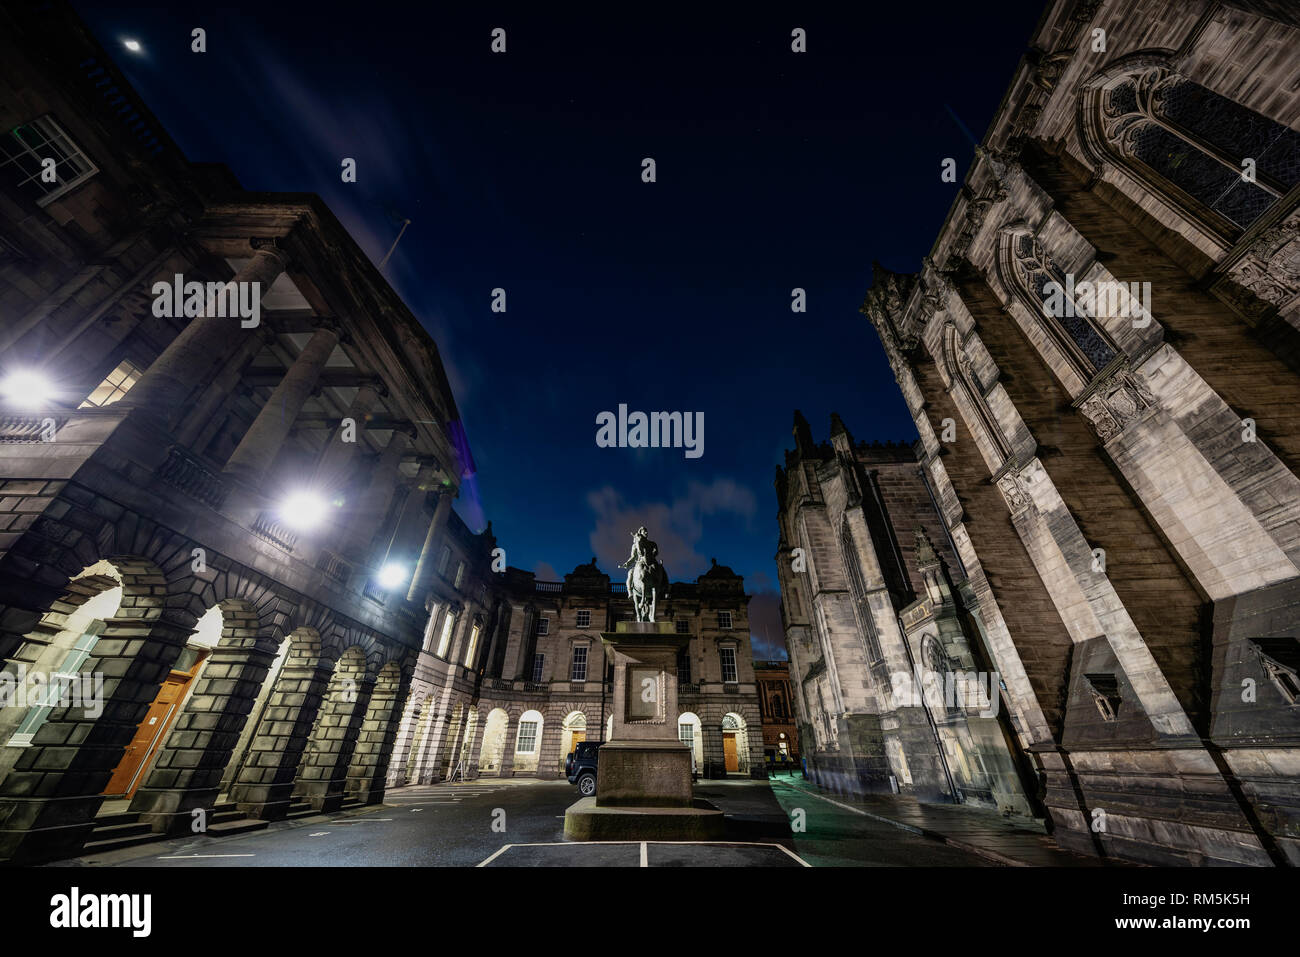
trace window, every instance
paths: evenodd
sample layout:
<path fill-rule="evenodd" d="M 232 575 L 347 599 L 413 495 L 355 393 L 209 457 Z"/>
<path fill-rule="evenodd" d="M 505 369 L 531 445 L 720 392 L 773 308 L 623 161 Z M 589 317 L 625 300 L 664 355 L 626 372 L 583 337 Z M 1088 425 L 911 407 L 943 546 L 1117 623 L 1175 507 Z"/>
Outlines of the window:
<path fill-rule="evenodd" d="M 437 657 L 446 658 L 450 645 L 451 638 L 455 617 L 450 611 L 445 616 L 437 653 Z"/>
<path fill-rule="evenodd" d="M 20 190 L 34 199 L 39 206 L 44 206 L 76 187 L 94 175 L 97 169 L 52 118 L 47 115 L 14 128 L 0 138 L 0 164 Z M 55 182 L 45 182 L 43 178 L 43 161 L 53 158 Z"/>
<path fill-rule="evenodd" d="M 426 652 L 432 651 L 433 643 L 438 616 L 440 608 L 439 604 L 435 602 L 431 607 L 429 620 L 426 627 L 422 650 Z"/>
<path fill-rule="evenodd" d="M 532 667 L 532 677 L 531 679 L 533 683 L 542 683 L 543 677 L 545 654 L 538 653 L 534 655 Z"/>
<path fill-rule="evenodd" d="M 681 722 L 679 725 L 679 740 L 689 746 L 693 747 L 694 741 L 694 727 L 692 723 L 688 722 Z"/>
<path fill-rule="evenodd" d="M 79 690 L 79 673 L 82 666 L 87 660 L 105 626 L 103 621 L 95 621 L 78 637 L 51 679 L 38 694 L 39 700 L 34 701 L 8 743 L 11 746 L 29 746 L 36 732 L 43 726 L 55 706 L 66 706 L 69 701 L 75 701 L 83 692 Z"/>
<path fill-rule="evenodd" d="M 691 662 L 689 651 L 681 651 L 677 657 L 677 672 L 679 685 L 691 683 Z"/>
<path fill-rule="evenodd" d="M 437 569 L 439 574 L 445 578 L 451 557 L 451 550 L 449 546 L 444 545 L 440 553 Z"/>
<path fill-rule="evenodd" d="M 588 647 L 585 645 L 575 645 L 573 651 L 573 657 L 571 671 L 571 681 L 585 681 L 587 674 L 587 665 Z"/>
<path fill-rule="evenodd" d="M 1251 225 L 1281 196 L 1300 181 L 1300 133 L 1286 127 L 1159 65 L 1123 76 L 1118 82 L 1094 94 L 1094 114 L 1088 124 L 1100 134 L 1107 150 L 1129 164 L 1136 175 L 1168 188 L 1171 198 L 1186 197 L 1243 230 Z M 1255 160 L 1255 182 L 1242 180 L 1243 159 Z"/>
<path fill-rule="evenodd" d="M 590 627 L 591 623 L 591 611 L 586 609 L 576 611 L 576 627 L 584 629 Z"/>
<path fill-rule="evenodd" d="M 538 721 L 520 721 L 516 751 L 522 753 L 534 753 L 537 749 L 537 743 Z"/>
<path fill-rule="evenodd" d="M 690 621 L 687 619 L 677 619 L 675 622 L 675 629 L 677 634 L 691 634 Z"/>
<path fill-rule="evenodd" d="M 461 560 L 457 565 L 454 581 L 454 587 L 460 588 L 464 578 L 465 568 L 465 563 Z"/>
<path fill-rule="evenodd" d="M 734 683 L 738 682 L 738 677 L 736 653 L 736 648 L 725 647 L 720 649 L 720 653 L 723 679 L 724 683 Z"/>
<path fill-rule="evenodd" d="M 142 374 L 141 370 L 131 362 L 123 360 L 80 405 L 79 408 L 107 406 L 121 399 L 140 378 Z"/>
<path fill-rule="evenodd" d="M 718 627 L 725 630 L 733 628 L 732 619 L 732 613 L 729 611 L 718 611 Z"/>
<path fill-rule="evenodd" d="M 537 622 L 535 634 L 539 636 L 545 636 L 549 634 L 549 617 L 539 617 Z"/>
<path fill-rule="evenodd" d="M 476 623 L 472 628 L 464 663 L 466 667 L 472 667 L 474 663 L 474 657 L 480 632 L 480 626 Z"/>

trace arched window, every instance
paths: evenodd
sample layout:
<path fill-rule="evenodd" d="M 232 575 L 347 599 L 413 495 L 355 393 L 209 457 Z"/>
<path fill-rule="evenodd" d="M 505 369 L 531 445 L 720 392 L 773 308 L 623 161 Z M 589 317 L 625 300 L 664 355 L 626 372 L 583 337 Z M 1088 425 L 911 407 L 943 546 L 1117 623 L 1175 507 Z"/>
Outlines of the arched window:
<path fill-rule="evenodd" d="M 1112 362 L 1118 353 L 1117 348 L 1093 317 L 1087 305 L 1078 299 L 1066 302 L 1065 297 L 1073 285 L 1050 258 L 1035 237 L 1025 232 L 1009 234 L 1004 241 L 1010 245 L 1009 278 L 1030 307 L 1044 320 L 1044 325 L 1061 352 L 1083 381 L 1089 382 Z"/>
<path fill-rule="evenodd" d="M 985 433 L 999 461 L 999 465 L 1011 457 L 1011 447 L 992 413 L 983 388 L 972 367 L 957 329 L 953 323 L 948 323 L 943 331 L 944 371 L 950 388 L 955 390 L 958 386 L 965 392 L 979 424 Z"/>
<path fill-rule="evenodd" d="M 869 663 L 874 663 L 883 657 L 867 596 L 865 580 L 862 574 L 859 560 L 848 523 L 844 522 L 841 528 L 841 545 L 852 599 L 860 630 L 864 637 Z"/>
<path fill-rule="evenodd" d="M 1300 134 L 1196 83 L 1163 66 L 1151 65 L 1122 74 L 1091 91 L 1094 129 L 1106 150 L 1142 179 L 1180 206 L 1198 208 L 1222 233 L 1245 230 L 1277 200 L 1300 181 Z M 1254 160 L 1255 182 L 1243 179 L 1243 160 Z"/>

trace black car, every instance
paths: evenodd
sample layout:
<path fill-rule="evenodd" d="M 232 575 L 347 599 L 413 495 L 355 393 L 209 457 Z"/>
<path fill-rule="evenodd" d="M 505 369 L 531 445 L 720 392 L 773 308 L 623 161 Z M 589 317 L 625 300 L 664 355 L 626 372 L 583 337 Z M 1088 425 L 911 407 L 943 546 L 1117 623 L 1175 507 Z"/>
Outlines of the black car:
<path fill-rule="evenodd" d="M 569 783 L 577 785 L 581 796 L 588 797 L 595 795 L 597 780 L 597 760 L 600 742 L 579 742 L 573 751 L 568 754 L 565 765 L 565 773 Z"/>

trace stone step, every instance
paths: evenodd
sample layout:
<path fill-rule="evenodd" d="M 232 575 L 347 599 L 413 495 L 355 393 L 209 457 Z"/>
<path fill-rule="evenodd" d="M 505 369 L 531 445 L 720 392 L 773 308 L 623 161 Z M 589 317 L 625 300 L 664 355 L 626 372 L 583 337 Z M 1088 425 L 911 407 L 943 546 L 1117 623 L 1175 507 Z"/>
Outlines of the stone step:
<path fill-rule="evenodd" d="M 256 818 L 240 817 L 234 819 L 210 825 L 206 832 L 208 836 L 230 836 L 262 830 L 269 827 L 270 822 Z"/>

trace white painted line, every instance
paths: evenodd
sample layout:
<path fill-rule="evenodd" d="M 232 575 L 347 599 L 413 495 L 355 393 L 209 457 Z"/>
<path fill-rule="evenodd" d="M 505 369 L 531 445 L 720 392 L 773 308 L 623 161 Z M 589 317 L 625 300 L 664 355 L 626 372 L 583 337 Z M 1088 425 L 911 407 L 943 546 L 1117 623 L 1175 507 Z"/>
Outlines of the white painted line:
<path fill-rule="evenodd" d="M 509 849 L 515 847 L 538 847 L 551 846 L 578 847 L 594 845 L 617 846 L 640 845 L 642 860 L 641 866 L 646 867 L 648 845 L 683 846 L 754 847 L 774 848 L 778 849 L 805 867 L 813 866 L 788 848 L 780 844 L 765 842 L 715 841 L 653 841 L 647 842 L 625 841 L 562 841 L 560 842 L 539 842 L 505 845 L 485 861 L 475 866 L 484 866 Z"/>
<path fill-rule="evenodd" d="M 488 858 L 481 862 L 477 867 L 483 867 L 489 864 L 493 860 L 507 850 L 516 845 L 506 844 Z"/>
<path fill-rule="evenodd" d="M 319 832 L 315 832 L 308 835 L 309 837 L 313 837 L 324 836 L 331 832 L 325 831 L 321 831 Z"/>
<path fill-rule="evenodd" d="M 160 860 L 183 859 L 214 858 L 235 858 L 252 857 L 256 855 L 250 853 L 245 854 L 199 854 L 183 855 L 161 856 L 156 859 Z"/>
<path fill-rule="evenodd" d="M 647 842 L 641 842 L 640 847 L 640 867 L 644 868 L 648 867 L 648 861 Z"/>

